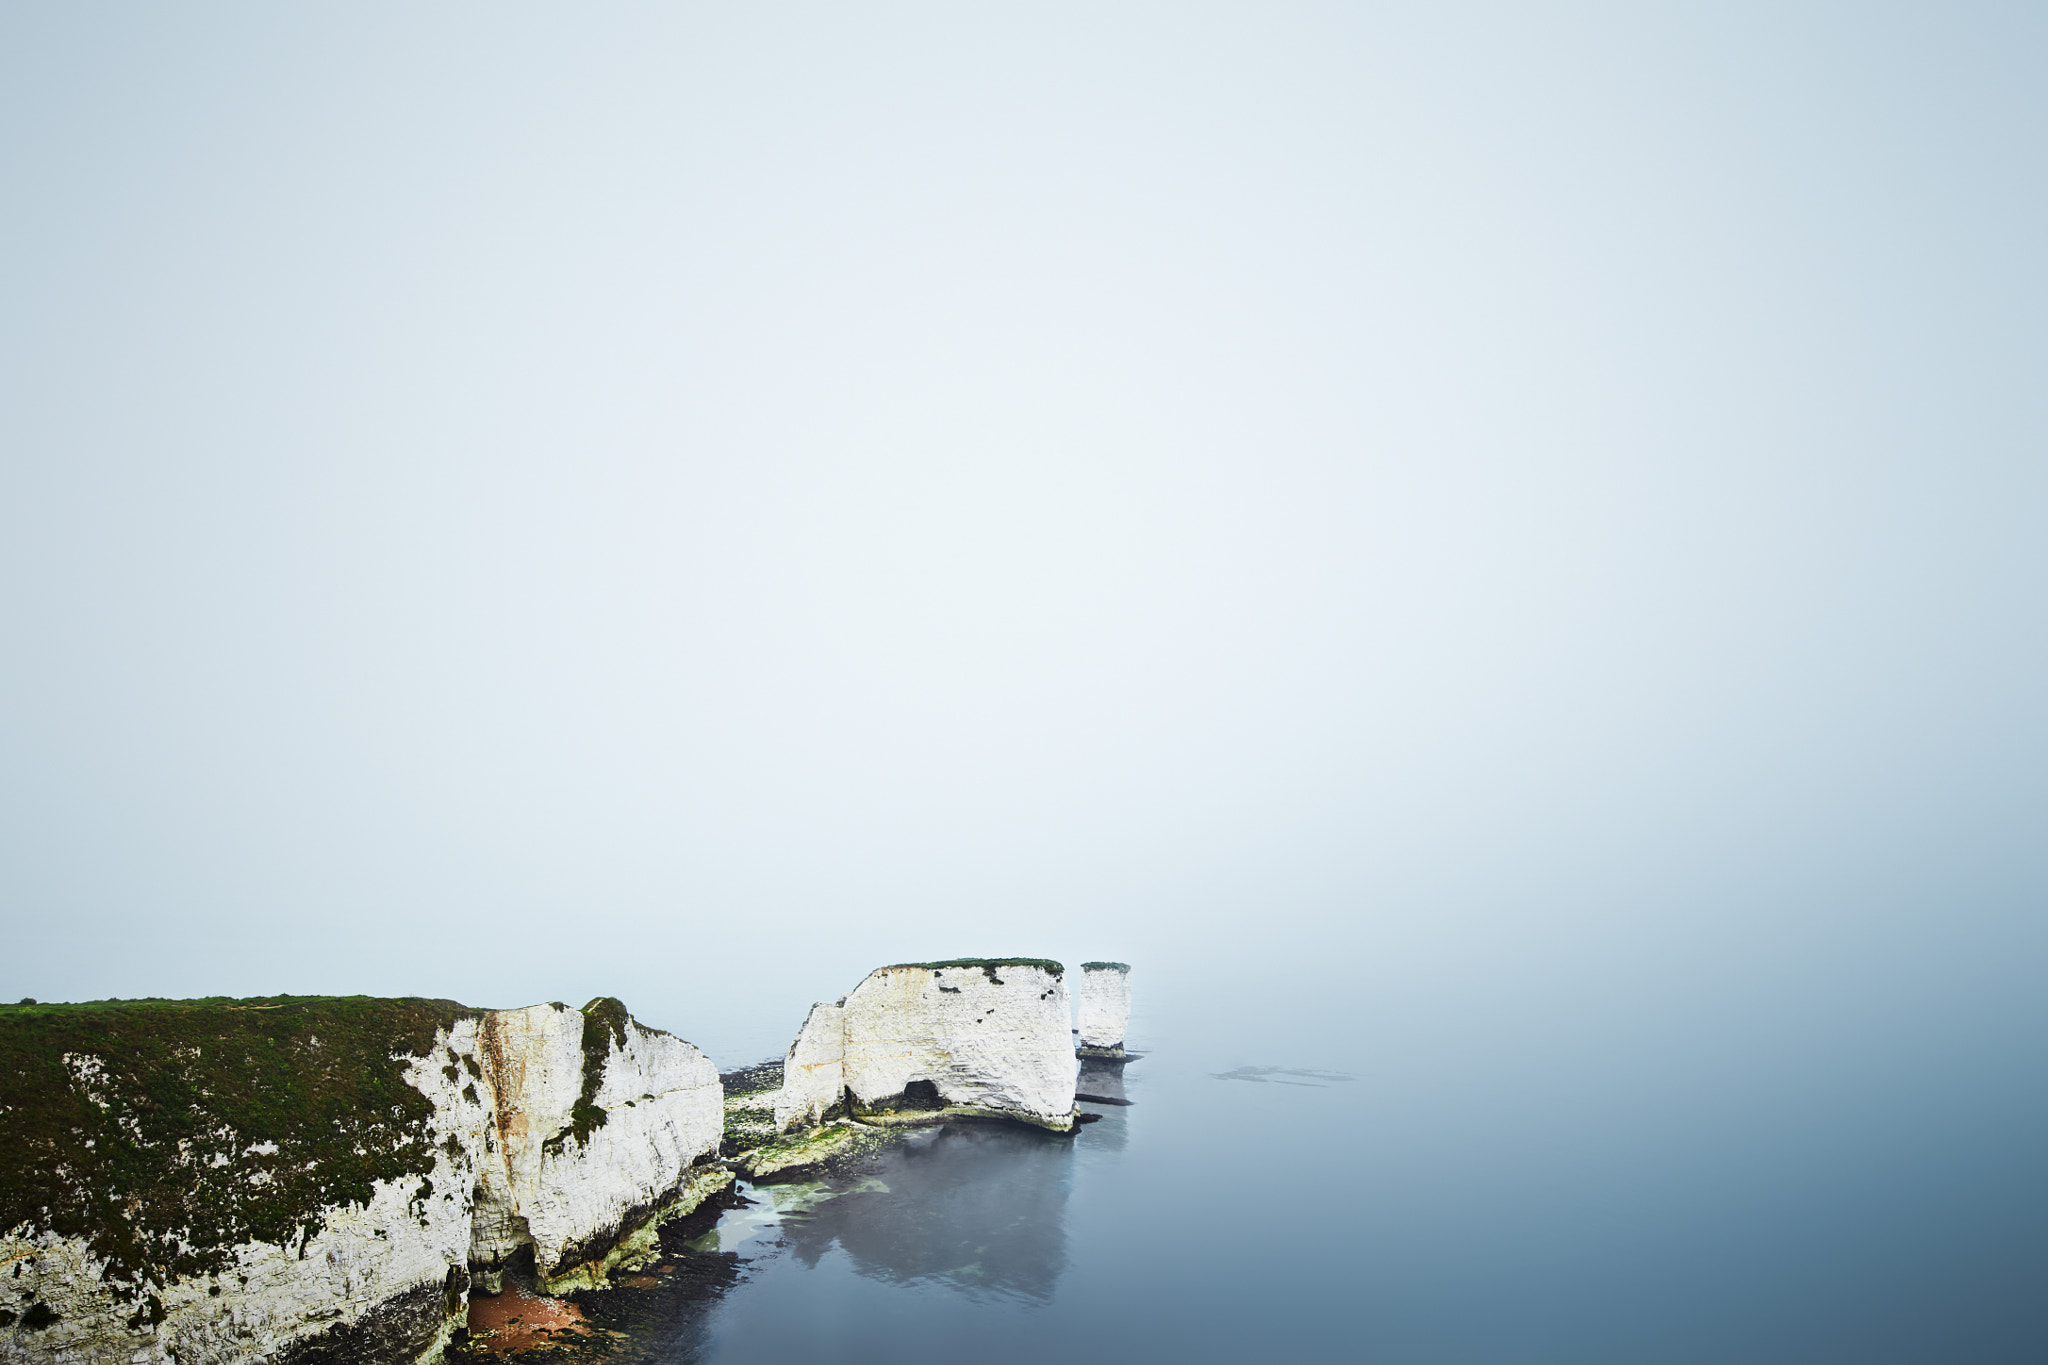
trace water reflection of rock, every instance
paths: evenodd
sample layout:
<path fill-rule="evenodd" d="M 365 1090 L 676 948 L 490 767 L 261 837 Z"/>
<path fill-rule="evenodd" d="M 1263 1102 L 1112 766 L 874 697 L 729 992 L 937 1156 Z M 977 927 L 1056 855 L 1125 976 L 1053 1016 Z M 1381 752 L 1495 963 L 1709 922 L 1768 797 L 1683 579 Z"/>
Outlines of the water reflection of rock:
<path fill-rule="evenodd" d="M 1121 1107 L 1098 1107 L 1083 1104 L 1083 1109 L 1098 1115 L 1100 1119 L 1083 1128 L 1081 1139 L 1090 1149 L 1113 1152 L 1125 1150 L 1128 1139 L 1129 1109 Z"/>
<path fill-rule="evenodd" d="M 1133 1102 L 1127 1097 L 1124 1078 L 1126 1061 L 1122 1059 L 1083 1058 L 1076 1086 L 1081 1110 L 1097 1118 L 1084 1129 L 1082 1138 L 1090 1147 L 1110 1151 L 1123 1151 L 1128 1139 L 1128 1108 Z"/>
<path fill-rule="evenodd" d="M 785 1236 L 794 1254 L 810 1268 L 837 1242 L 862 1275 L 891 1282 L 936 1281 L 967 1292 L 1048 1300 L 1066 1263 L 1065 1217 L 1074 1140 L 1005 1124 L 957 1123 L 914 1135 L 886 1154 L 868 1174 L 888 1191 L 857 1188 L 784 1223 Z"/>
<path fill-rule="evenodd" d="M 1077 1095 L 1101 1102 L 1116 1104 L 1130 1104 L 1124 1086 L 1124 1061 L 1083 1057 L 1080 1063 L 1076 1087 Z"/>

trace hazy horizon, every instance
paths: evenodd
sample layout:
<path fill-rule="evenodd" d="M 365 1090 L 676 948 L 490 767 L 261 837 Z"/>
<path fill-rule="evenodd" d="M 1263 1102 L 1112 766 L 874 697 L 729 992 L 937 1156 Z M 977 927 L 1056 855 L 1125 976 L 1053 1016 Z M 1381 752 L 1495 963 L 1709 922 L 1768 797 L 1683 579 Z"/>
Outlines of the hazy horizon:
<path fill-rule="evenodd" d="M 508 1005 L 610 994 L 732 1064 L 781 1048 L 805 1011 L 885 961 L 1009 953 L 1135 963 L 1140 1027 L 1262 1064 L 1460 1066 L 1527 1045 L 1580 1075 L 1638 1073 L 1776 1104 L 1817 1074 L 1884 1093 L 1903 1054 L 2039 1103 L 2048 526 L 2042 12 L 2011 6 L 1128 6 L 279 10 L 17 7 L 0 19 L 7 250 L 0 266 L 0 772 L 0 999 L 368 992 Z"/>

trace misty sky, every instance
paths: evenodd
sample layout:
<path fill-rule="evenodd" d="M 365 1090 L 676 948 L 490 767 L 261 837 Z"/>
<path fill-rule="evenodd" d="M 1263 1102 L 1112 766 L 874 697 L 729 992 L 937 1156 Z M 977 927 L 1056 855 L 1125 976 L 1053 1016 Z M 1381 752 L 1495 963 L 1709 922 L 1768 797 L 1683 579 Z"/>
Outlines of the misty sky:
<path fill-rule="evenodd" d="M 1358 1027 L 1427 1031 L 1569 1015 L 1557 1036 L 1768 1029 L 1828 1058 L 1929 1029 L 1956 1049 L 2040 1023 L 2047 751 L 2048 10 L 2026 5 L 1174 5 L 8 6 L 0 20 L 0 998 L 363 992 L 509 1005 L 606 993 L 735 1062 L 781 1046 L 808 1006 L 883 962 L 983 952 L 1130 959 L 1150 1024 L 1287 1033 L 1270 1013 L 1313 994 L 1356 1003 Z M 1239 973 L 1258 1020 L 1194 1003 Z M 1327 1039 L 1257 1061 L 1341 1062 Z"/>

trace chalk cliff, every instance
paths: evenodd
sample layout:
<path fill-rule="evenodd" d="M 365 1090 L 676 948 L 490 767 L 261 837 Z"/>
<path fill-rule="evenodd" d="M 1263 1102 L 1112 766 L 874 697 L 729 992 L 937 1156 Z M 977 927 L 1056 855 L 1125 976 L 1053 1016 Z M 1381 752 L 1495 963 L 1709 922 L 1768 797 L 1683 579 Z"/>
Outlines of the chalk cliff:
<path fill-rule="evenodd" d="M 1124 1045 L 1130 1009 L 1129 965 L 1117 962 L 1089 962 L 1083 964 L 1078 993 L 1078 1049 L 1082 1056 L 1119 1058 L 1125 1056 Z"/>
<path fill-rule="evenodd" d="M 649 1215 L 674 1198 L 697 1157 L 715 1153 L 723 1125 L 723 1098 L 716 1069 L 705 1055 L 681 1039 L 636 1024 L 617 1000 L 599 999 L 580 1012 L 554 1004 L 490 1013 L 481 1021 L 480 1040 L 491 1103 L 475 1195 L 469 1258 L 485 1288 L 495 1291 L 503 1265 L 530 1245 L 542 1286 L 551 1292 L 601 1283 L 624 1238 L 653 1231 Z M 724 1184 L 713 1172 L 698 1175 Z"/>
<path fill-rule="evenodd" d="M 780 1131 L 818 1122 L 844 1096 L 845 998 L 836 1001 L 815 1003 L 785 1057 L 781 1088 L 774 1106 L 775 1126 Z"/>
<path fill-rule="evenodd" d="M 871 1122 L 918 1121 L 926 1115 L 967 1114 L 1006 1117 L 1064 1132 L 1075 1125 L 1075 1064 L 1064 970 L 1058 963 L 1035 959 L 970 959 L 884 967 L 873 972 L 841 1001 L 815 1005 L 785 1060 L 783 1089 L 775 1106 L 776 1125 L 783 1131 L 815 1122 L 836 1104 L 847 1103 L 853 1117 Z"/>
<path fill-rule="evenodd" d="M 473 1265 L 486 1284 L 529 1245 L 543 1285 L 589 1284 L 640 1254 L 656 1219 L 700 1200 L 728 1177 L 695 1161 L 716 1151 L 722 1109 L 715 1069 L 689 1044 L 631 1021 L 617 1001 L 483 1013 L 444 1001 L 283 998 L 254 1001 L 157 1001 L 0 1008 L 0 1362 L 46 1365 L 151 1364 L 379 1365 L 435 1358 L 464 1313 Z"/>

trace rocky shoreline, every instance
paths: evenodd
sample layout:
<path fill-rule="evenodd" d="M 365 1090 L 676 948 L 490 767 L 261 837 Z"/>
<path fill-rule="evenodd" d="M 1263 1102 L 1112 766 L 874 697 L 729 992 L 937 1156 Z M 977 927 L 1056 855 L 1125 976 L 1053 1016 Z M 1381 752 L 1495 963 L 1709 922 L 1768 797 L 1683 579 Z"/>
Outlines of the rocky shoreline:
<path fill-rule="evenodd" d="M 1044 959 L 962 959 L 879 968 L 844 997 L 814 1007 L 784 1059 L 720 1074 L 696 1047 L 634 1020 L 616 999 L 488 1012 L 442 1001 L 291 997 L 0 1007 L 7 1076 L 0 1084 L 0 1362 L 28 1364 L 369 1365 L 496 1360 L 509 1351 L 579 1359 L 612 1349 L 624 1318 L 716 1297 L 738 1272 L 728 1254 L 690 1250 L 686 1244 L 744 1197 L 734 1184 L 800 1181 L 851 1166 L 920 1128 L 961 1120 L 1014 1122 L 1069 1135 L 1090 1118 L 1076 1106 L 1079 1067 L 1062 967 Z"/>

